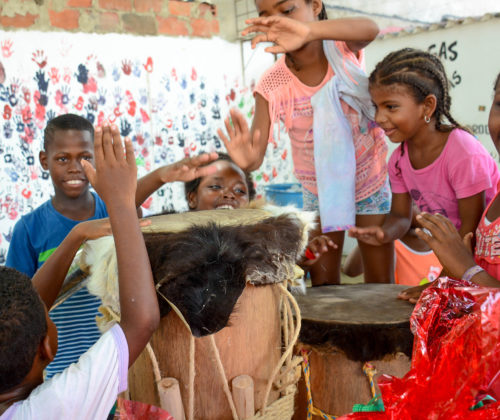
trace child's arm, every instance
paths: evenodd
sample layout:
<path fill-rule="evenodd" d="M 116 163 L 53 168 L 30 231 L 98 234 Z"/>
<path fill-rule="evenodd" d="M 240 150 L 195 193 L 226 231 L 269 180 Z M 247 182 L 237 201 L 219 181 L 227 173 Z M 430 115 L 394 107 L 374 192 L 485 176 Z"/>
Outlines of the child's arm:
<path fill-rule="evenodd" d="M 345 41 L 350 50 L 356 53 L 374 40 L 380 30 L 375 22 L 366 18 L 346 18 L 305 22 L 280 16 L 271 16 L 248 19 L 246 23 L 251 25 L 241 32 L 243 36 L 253 33 L 261 33 L 252 38 L 252 49 L 260 42 L 273 42 L 275 46 L 267 47 L 264 51 L 276 54 L 296 51 L 309 42 L 319 40 L 336 40 Z"/>
<path fill-rule="evenodd" d="M 422 227 L 429 231 L 431 235 L 419 228 L 416 229 L 416 234 L 431 247 L 448 274 L 453 277 L 459 279 L 463 277 L 466 271 L 476 265 L 473 254 L 470 249 L 465 243 L 469 241 L 471 235 L 466 235 L 463 240 L 451 221 L 440 214 L 433 215 L 426 213 L 422 213 L 416 218 Z M 500 287 L 500 281 L 491 276 L 485 271 L 481 271 L 472 277 L 471 281 L 481 286 L 490 287 Z"/>
<path fill-rule="evenodd" d="M 245 117 L 241 113 L 235 109 L 230 109 L 230 117 L 225 118 L 225 125 L 228 136 L 228 138 L 220 128 L 217 133 L 224 143 L 229 155 L 238 166 L 245 171 L 252 171 L 258 169 L 262 163 L 266 152 L 271 125 L 271 121 L 269 116 L 268 103 L 258 92 L 255 96 L 255 112 L 251 129 L 249 130 Z"/>
<path fill-rule="evenodd" d="M 381 245 L 395 240 L 404 236 L 411 226 L 412 214 L 412 201 L 409 193 L 393 193 L 392 198 L 391 211 L 386 217 L 382 226 L 360 227 L 354 227 L 349 230 L 349 236 L 353 237 L 372 245 Z"/>
<path fill-rule="evenodd" d="M 35 288 L 48 309 L 50 309 L 57 297 L 76 253 L 83 242 L 111 234 L 111 227 L 108 219 L 99 219 L 80 223 L 73 228 L 48 259 L 38 270 L 32 278 L 32 282 Z"/>
<path fill-rule="evenodd" d="M 461 224 L 460 228 L 458 232 L 462 238 L 470 232 L 475 232 L 476 229 L 480 221 L 485 208 L 485 193 L 483 190 L 481 193 L 462 199 L 458 199 L 458 207 Z"/>
<path fill-rule="evenodd" d="M 209 175 L 215 172 L 216 168 L 210 165 L 204 166 L 217 159 L 218 156 L 216 152 L 205 153 L 198 156 L 181 160 L 172 164 L 161 167 L 151 172 L 139 179 L 137 183 L 136 200 L 136 206 L 139 207 L 149 196 L 166 183 L 178 181 L 187 182 L 197 178 Z"/>
<path fill-rule="evenodd" d="M 118 268 L 121 315 L 120 325 L 126 337 L 129 349 L 129 366 L 133 363 L 145 346 L 159 323 L 159 309 L 149 261 L 142 233 L 139 226 L 136 210 L 135 201 L 137 178 L 137 171 L 133 149 L 130 139 L 125 140 L 126 153 L 124 152 L 118 128 L 106 126 L 95 128 L 95 170 L 87 161 L 82 161 L 87 177 L 107 206 L 116 249 Z"/>

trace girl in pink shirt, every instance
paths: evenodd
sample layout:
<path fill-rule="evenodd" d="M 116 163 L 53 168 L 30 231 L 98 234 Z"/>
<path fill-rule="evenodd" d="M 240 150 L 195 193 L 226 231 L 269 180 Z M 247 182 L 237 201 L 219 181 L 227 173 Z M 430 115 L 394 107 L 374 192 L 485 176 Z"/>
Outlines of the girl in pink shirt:
<path fill-rule="evenodd" d="M 391 211 L 382 226 L 350 229 L 350 235 L 374 245 L 390 242 L 403 236 L 409 230 L 412 214 L 412 199 L 420 210 L 429 213 L 439 213 L 451 219 L 461 237 L 476 229 L 486 205 L 496 193 L 500 177 L 496 163 L 477 139 L 460 127 L 450 114 L 450 99 L 446 74 L 443 66 L 438 57 L 423 51 L 408 48 L 391 53 L 380 62 L 370 76 L 370 93 L 376 108 L 376 121 L 383 129 L 392 142 L 401 143 L 389 160 L 389 173 L 393 195 Z"/>
<path fill-rule="evenodd" d="M 438 214 L 432 215 L 427 213 L 417 216 L 417 220 L 428 232 L 417 228 L 417 235 L 426 242 L 434 251 L 450 276 L 465 279 L 484 287 L 500 287 L 500 193 L 498 193 L 488 206 L 483 215 L 476 231 L 475 249 L 473 254 L 471 246 L 472 232 L 467 234 L 463 241 L 451 221 Z M 495 82 L 495 94 L 490 111 L 488 123 L 490 135 L 496 148 L 500 153 L 500 73 Z M 414 293 L 408 293 L 403 297 L 415 303 L 420 294 Z"/>
<path fill-rule="evenodd" d="M 252 39 L 253 46 L 260 42 L 273 42 L 274 46 L 266 48 L 267 53 L 284 53 L 273 66 L 264 73 L 255 90 L 255 114 L 250 131 L 243 116 L 234 109 L 230 113 L 232 124 L 225 120 L 229 139 L 219 130 L 219 134 L 233 160 L 245 170 L 256 170 L 262 163 L 268 142 L 272 139 L 274 122 L 282 121 L 288 131 L 291 142 L 295 174 L 303 186 L 304 210 L 318 210 L 322 196 L 318 194 L 317 173 L 314 156 L 313 138 L 317 141 L 313 133 L 313 108 L 310 98 L 319 91 L 336 75 L 325 53 L 324 41 L 331 42 L 342 57 L 343 63 L 349 62 L 359 68 L 363 66 L 363 48 L 373 40 L 379 31 L 374 22 L 365 18 L 328 20 L 323 2 L 319 0 L 255 0 L 259 18 L 247 21 L 251 26 L 242 33 L 263 32 Z M 354 146 L 353 171 L 354 184 L 352 220 L 359 226 L 368 226 L 382 223 L 390 208 L 390 188 L 388 183 L 386 157 L 387 147 L 383 131 L 373 124 L 366 131 L 360 128 L 359 113 L 340 97 L 341 118 L 348 124 Z M 329 245 L 327 249 L 311 267 L 310 271 L 313 285 L 338 284 L 340 279 L 340 263 L 344 238 L 343 225 L 327 227 L 322 219 L 318 229 L 312 236 L 321 235 L 321 228 L 336 246 Z M 393 243 L 379 248 L 366 243 L 360 244 L 367 282 L 393 282 Z M 332 122 L 325 120 L 324 125 Z"/>

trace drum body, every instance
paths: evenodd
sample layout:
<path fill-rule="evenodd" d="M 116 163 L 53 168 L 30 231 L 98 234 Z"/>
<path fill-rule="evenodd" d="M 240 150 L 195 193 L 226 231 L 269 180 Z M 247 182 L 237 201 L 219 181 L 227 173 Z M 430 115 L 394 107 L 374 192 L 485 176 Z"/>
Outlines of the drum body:
<path fill-rule="evenodd" d="M 226 376 L 229 382 L 235 377 L 243 374 L 250 375 L 254 381 L 256 410 L 262 407 L 265 390 L 273 369 L 281 357 L 281 329 L 278 285 L 253 286 L 248 283 L 239 299 L 227 326 L 214 335 Z M 189 403 L 190 341 L 191 334 L 174 311 L 162 319 L 159 329 L 153 335 L 151 345 L 158 361 L 162 376 L 176 377 L 179 381 L 182 399 L 186 412 Z M 223 388 L 223 384 L 217 370 L 216 361 L 208 337 L 195 338 L 194 419 L 218 420 L 233 419 Z M 129 383 L 130 399 L 160 406 L 150 358 L 147 352 L 143 352 L 129 371 Z M 270 392 L 269 403 L 274 401 L 280 396 L 275 392 Z"/>
<path fill-rule="evenodd" d="M 397 295 L 405 286 L 382 284 L 359 284 L 309 288 L 307 296 L 296 296 L 302 315 L 302 327 L 296 352 L 307 351 L 309 361 L 310 383 L 313 405 L 327 414 L 338 416 L 352 412 L 353 404 L 367 404 L 372 398 L 369 380 L 363 372 L 364 362 L 369 362 L 376 368 L 377 374 L 375 379 L 384 374 L 402 377 L 409 371 L 413 339 L 409 325 L 409 319 L 414 306 L 397 299 Z M 300 382 L 294 419 L 301 420 L 307 418 L 307 391 L 305 382 L 303 377 Z M 321 419 L 318 415 L 312 419 Z"/>

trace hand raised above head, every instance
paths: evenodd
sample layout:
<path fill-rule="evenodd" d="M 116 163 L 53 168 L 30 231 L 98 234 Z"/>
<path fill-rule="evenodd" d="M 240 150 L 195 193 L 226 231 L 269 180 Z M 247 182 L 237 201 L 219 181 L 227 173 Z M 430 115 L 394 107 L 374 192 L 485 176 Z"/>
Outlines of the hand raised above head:
<path fill-rule="evenodd" d="M 258 43 L 263 42 L 271 42 L 276 45 L 268 47 L 264 51 L 275 54 L 295 51 L 300 48 L 308 42 L 311 32 L 311 28 L 307 23 L 281 16 L 271 16 L 269 17 L 262 17 L 245 20 L 249 27 L 242 31 L 242 35 L 245 36 L 251 33 L 258 33 L 252 40 L 252 48 L 255 48 Z"/>
<path fill-rule="evenodd" d="M 106 124 L 105 125 L 96 127 L 94 135 L 95 165 L 95 170 L 90 163 L 86 161 L 81 161 L 87 177 L 92 185 L 108 207 L 115 205 L 119 206 L 132 203 L 135 208 L 135 194 L 137 182 L 137 170 L 133 148 L 130 139 L 125 139 L 125 149 L 124 149 L 118 128 L 114 125 L 110 126 Z"/>
<path fill-rule="evenodd" d="M 212 174 L 217 171 L 217 167 L 209 163 L 216 161 L 215 160 L 219 157 L 216 152 L 204 153 L 200 155 L 186 158 L 165 167 L 164 168 L 162 176 L 162 183 L 175 181 L 188 182 L 194 179 Z"/>

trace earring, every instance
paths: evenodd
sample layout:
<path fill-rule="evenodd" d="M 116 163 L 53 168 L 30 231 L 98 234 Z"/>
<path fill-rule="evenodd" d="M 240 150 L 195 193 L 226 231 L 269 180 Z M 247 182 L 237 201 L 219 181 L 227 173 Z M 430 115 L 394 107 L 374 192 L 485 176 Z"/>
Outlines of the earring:
<path fill-rule="evenodd" d="M 425 123 L 429 124 L 431 120 L 429 116 L 425 115 L 424 114 L 424 119 Z"/>

